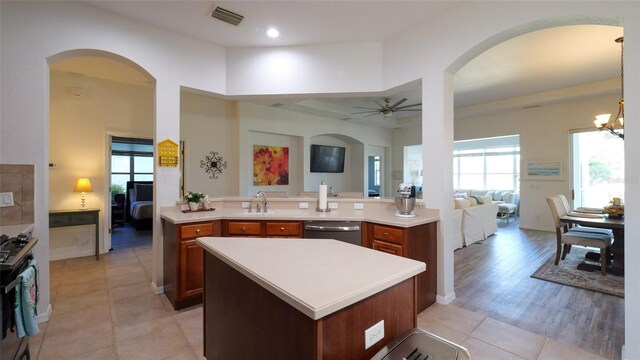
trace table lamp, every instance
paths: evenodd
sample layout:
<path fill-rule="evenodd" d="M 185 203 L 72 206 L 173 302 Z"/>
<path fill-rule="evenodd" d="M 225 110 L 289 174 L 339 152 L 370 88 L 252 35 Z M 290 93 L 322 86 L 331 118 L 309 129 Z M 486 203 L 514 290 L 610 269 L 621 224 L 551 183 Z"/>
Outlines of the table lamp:
<path fill-rule="evenodd" d="M 86 192 L 93 192 L 91 184 L 89 179 L 87 178 L 80 178 L 77 182 L 74 189 L 74 192 L 81 192 L 81 204 L 82 208 L 85 208 L 86 204 Z"/>

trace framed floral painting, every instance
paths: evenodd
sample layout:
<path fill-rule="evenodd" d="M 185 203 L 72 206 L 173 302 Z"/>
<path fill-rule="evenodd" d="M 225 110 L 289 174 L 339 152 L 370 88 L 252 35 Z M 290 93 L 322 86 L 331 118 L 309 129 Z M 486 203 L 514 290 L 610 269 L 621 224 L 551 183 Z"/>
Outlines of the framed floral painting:
<path fill-rule="evenodd" d="M 254 178 L 253 185 L 258 186 L 283 185 L 289 185 L 289 151 L 288 147 L 260 145 L 254 145 L 253 159 L 254 161 L 253 174 Z"/>

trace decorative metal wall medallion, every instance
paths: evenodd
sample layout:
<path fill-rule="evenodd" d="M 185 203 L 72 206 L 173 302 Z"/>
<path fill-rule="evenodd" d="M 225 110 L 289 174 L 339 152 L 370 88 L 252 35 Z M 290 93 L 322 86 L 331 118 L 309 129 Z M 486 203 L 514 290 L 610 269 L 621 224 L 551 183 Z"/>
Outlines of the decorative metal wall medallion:
<path fill-rule="evenodd" d="M 217 179 L 222 170 L 227 168 L 227 162 L 223 160 L 221 156 L 219 156 L 217 152 L 211 151 L 210 154 L 205 156 L 205 159 L 200 161 L 200 167 L 203 168 L 206 173 L 209 173 L 209 179 Z"/>

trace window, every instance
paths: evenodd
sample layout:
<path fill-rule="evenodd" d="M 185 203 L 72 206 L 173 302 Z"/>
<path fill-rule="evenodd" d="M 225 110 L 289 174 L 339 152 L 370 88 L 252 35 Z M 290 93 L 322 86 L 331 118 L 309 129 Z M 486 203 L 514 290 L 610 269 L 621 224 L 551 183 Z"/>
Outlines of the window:
<path fill-rule="evenodd" d="M 453 173 L 454 189 L 495 189 L 519 191 L 520 163 L 519 135 L 503 137 L 461 141 L 454 143 Z"/>
<path fill-rule="evenodd" d="M 571 133 L 572 167 L 572 185 L 574 200 L 574 207 L 586 207 L 603 208 L 614 196 L 624 199 L 625 189 L 624 181 L 625 177 L 624 168 L 624 142 L 608 133 L 599 131 L 588 131 Z"/>
<path fill-rule="evenodd" d="M 379 156 L 375 156 L 374 159 L 374 186 L 380 186 L 380 158 Z"/>
<path fill-rule="evenodd" d="M 153 181 L 153 140 L 117 137 L 113 137 L 111 151 L 111 183 L 112 189 L 121 187 L 122 192 L 126 187 L 126 181 Z"/>

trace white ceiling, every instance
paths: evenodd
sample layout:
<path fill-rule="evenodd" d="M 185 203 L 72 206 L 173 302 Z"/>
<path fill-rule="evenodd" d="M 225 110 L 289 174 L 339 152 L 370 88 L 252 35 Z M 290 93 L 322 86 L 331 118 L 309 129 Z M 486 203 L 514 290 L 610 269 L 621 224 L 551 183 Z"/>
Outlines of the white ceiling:
<path fill-rule="evenodd" d="M 215 2 L 216 5 L 246 16 L 238 28 L 211 18 L 207 15 L 214 7 L 213 1 L 85 1 L 90 5 L 196 38 L 228 47 L 263 46 L 279 46 L 372 41 L 382 41 L 442 13 L 465 5 L 465 2 L 411 1 L 239 1 Z M 475 58 L 454 75 L 454 83 L 456 108 L 575 86 L 619 77 L 620 68 L 620 46 L 613 41 L 622 35 L 623 29 L 619 27 L 595 25 L 581 25 L 554 28 L 528 33 L 501 43 Z M 419 112 L 395 113 L 392 117 L 357 115 L 355 106 L 368 107 L 375 106 L 375 101 L 382 103 L 384 97 L 390 97 L 392 102 L 407 97 L 406 105 L 421 102 L 420 82 L 415 82 L 398 88 L 362 97 L 348 97 L 328 94 L 322 97 L 306 98 L 291 96 L 285 98 L 246 98 L 245 100 L 269 105 L 279 103 L 281 108 L 338 119 L 389 128 L 409 126 L 420 122 Z M 269 39 L 264 33 L 269 26 L 277 27 L 282 35 L 277 39 Z M 77 61 L 61 70 L 87 73 Z M 95 67 L 91 76 L 110 78 L 108 74 L 96 74 Z"/>

